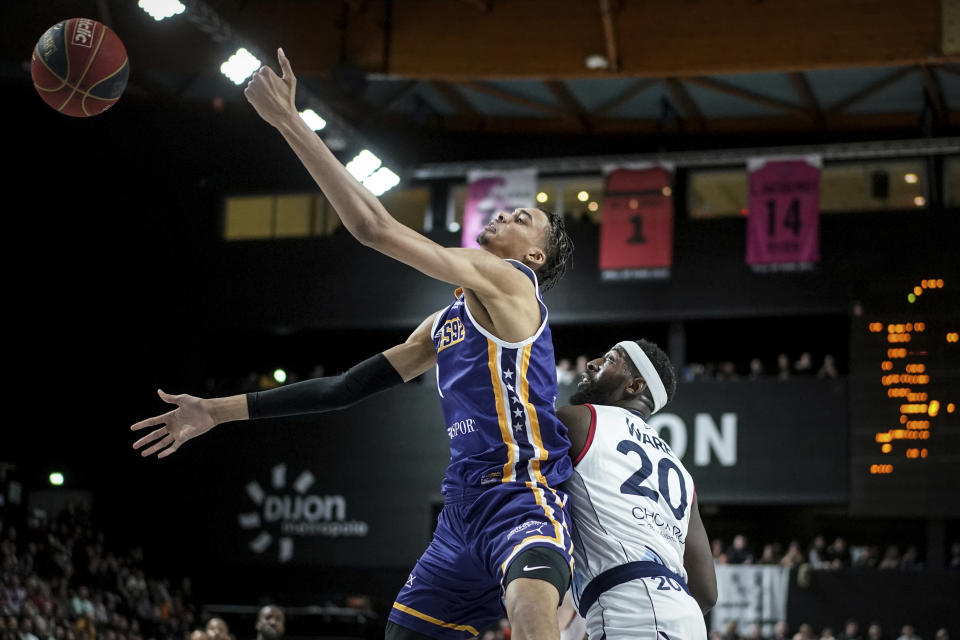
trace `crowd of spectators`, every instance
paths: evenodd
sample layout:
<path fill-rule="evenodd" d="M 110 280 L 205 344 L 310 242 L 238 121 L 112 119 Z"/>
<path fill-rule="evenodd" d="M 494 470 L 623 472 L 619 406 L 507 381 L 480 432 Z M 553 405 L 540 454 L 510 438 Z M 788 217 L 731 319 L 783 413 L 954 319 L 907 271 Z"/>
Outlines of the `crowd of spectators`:
<path fill-rule="evenodd" d="M 774 365 L 769 367 L 759 358 L 752 358 L 744 370 L 731 361 L 699 363 L 690 363 L 682 369 L 680 379 L 686 382 L 701 380 L 732 381 L 767 379 L 788 380 L 795 377 L 836 378 L 839 374 L 834 356 L 830 354 L 824 355 L 822 362 L 817 368 L 810 352 L 802 352 L 796 360 L 792 360 L 786 353 L 779 354 Z"/>
<path fill-rule="evenodd" d="M 769 367 L 759 358 L 753 358 L 745 367 L 739 366 L 732 361 L 698 363 L 692 362 L 683 367 L 680 372 L 680 382 L 705 381 L 737 381 L 767 379 L 788 380 L 795 377 L 836 378 L 839 374 L 835 358 L 832 354 L 826 354 L 819 367 L 815 367 L 813 358 L 810 352 L 802 352 L 795 361 L 785 353 L 779 354 L 774 365 Z M 558 359 L 556 367 L 558 384 L 564 385 L 574 383 L 578 374 L 586 371 L 587 356 L 581 355 L 574 361 L 566 357 Z"/>
<path fill-rule="evenodd" d="M 136 548 L 123 552 L 110 548 L 104 534 L 93 528 L 88 511 L 70 506 L 52 521 L 42 517 L 31 517 L 26 523 L 0 519 L 0 640 L 113 640 L 184 639 L 199 622 L 189 579 L 174 585 L 168 580 L 149 577 L 145 574 L 142 549 Z"/>
<path fill-rule="evenodd" d="M 722 631 L 714 630 L 709 633 L 709 640 L 923 640 L 916 632 L 915 627 L 910 624 L 902 625 L 899 634 L 887 632 L 879 623 L 874 622 L 867 624 L 865 631 L 856 619 L 848 619 L 842 626 L 842 630 L 838 634 L 833 627 L 825 627 L 817 633 L 809 623 L 800 623 L 792 630 L 785 621 L 778 622 L 774 625 L 772 633 L 764 634 L 759 625 L 752 625 L 747 629 L 741 630 L 735 622 L 728 623 Z M 949 631 L 945 627 L 935 630 L 933 638 L 927 640 L 950 640 Z"/>
<path fill-rule="evenodd" d="M 828 544 L 824 536 L 816 535 L 805 549 L 799 541 L 793 540 L 785 546 L 779 542 L 765 543 L 757 551 L 743 534 L 734 535 L 728 546 L 720 538 L 712 540 L 711 547 L 715 563 L 719 565 L 732 564 L 778 565 L 790 568 L 798 568 L 806 564 L 810 569 L 823 570 L 850 568 L 921 570 L 926 566 L 916 545 L 903 546 L 892 544 L 884 546 L 869 544 L 848 545 L 844 538 L 838 537 Z M 952 570 L 960 570 L 960 542 L 951 544 L 946 566 Z"/>

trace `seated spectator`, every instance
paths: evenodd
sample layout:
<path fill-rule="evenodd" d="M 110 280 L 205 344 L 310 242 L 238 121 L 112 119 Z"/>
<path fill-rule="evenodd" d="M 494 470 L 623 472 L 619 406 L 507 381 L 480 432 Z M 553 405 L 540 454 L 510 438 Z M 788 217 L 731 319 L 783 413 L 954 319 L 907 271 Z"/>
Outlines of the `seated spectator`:
<path fill-rule="evenodd" d="M 859 625 L 857 621 L 853 619 L 849 619 L 846 623 L 843 631 L 838 640 L 861 640 Z"/>
<path fill-rule="evenodd" d="M 780 620 L 775 625 L 773 631 L 773 635 L 767 640 L 787 640 L 788 629 L 786 621 Z"/>
<path fill-rule="evenodd" d="M 869 545 L 861 547 L 853 562 L 855 567 L 860 568 L 865 568 L 876 569 L 880 561 L 880 548 L 876 545 Z"/>
<path fill-rule="evenodd" d="M 206 630 L 211 640 L 232 640 L 227 623 L 222 618 L 216 617 L 212 617 L 208 622 L 206 626 Z"/>
<path fill-rule="evenodd" d="M 734 363 L 731 361 L 723 361 L 718 367 L 716 376 L 717 380 L 728 381 L 735 381 L 739 380 Z"/>
<path fill-rule="evenodd" d="M 883 557 L 878 565 L 878 569 L 896 569 L 900 567 L 901 557 L 898 548 L 894 545 L 889 545 L 886 550 Z"/>
<path fill-rule="evenodd" d="M 749 629 L 748 633 L 744 636 L 742 636 L 743 640 L 763 640 L 761 629 L 759 624 L 752 624 Z"/>
<path fill-rule="evenodd" d="M 586 372 L 588 359 L 586 355 L 579 355 L 576 360 L 576 372 L 577 374 Z"/>
<path fill-rule="evenodd" d="M 935 640 L 949 640 L 949 634 L 947 628 L 941 628 L 936 631 L 935 636 Z"/>
<path fill-rule="evenodd" d="M 960 542 L 956 542 L 951 544 L 950 551 L 950 558 L 948 559 L 947 566 L 950 569 L 960 569 Z"/>
<path fill-rule="evenodd" d="M 267 605 L 260 609 L 255 626 L 256 633 L 256 640 L 280 640 L 283 636 L 285 632 L 285 615 L 283 610 L 279 607 L 271 605 Z"/>
<path fill-rule="evenodd" d="M 762 378 L 764 374 L 764 367 L 762 361 L 758 358 L 753 358 L 749 364 L 749 376 L 748 376 L 750 380 L 756 380 Z"/>
<path fill-rule="evenodd" d="M 768 543 L 762 548 L 761 555 L 757 560 L 757 564 L 762 565 L 774 565 L 779 564 L 780 558 L 777 549 L 777 545 Z"/>
<path fill-rule="evenodd" d="M 826 561 L 825 568 L 836 569 L 846 568 L 850 566 L 850 555 L 847 549 L 846 543 L 843 538 L 838 537 L 834 541 L 827 549 L 825 553 L 825 559 Z"/>
<path fill-rule="evenodd" d="M 869 624 L 867 632 L 867 640 L 885 640 L 881 625 L 876 622 Z"/>
<path fill-rule="evenodd" d="M 719 565 L 723 565 L 727 564 L 727 557 L 723 550 L 723 543 L 721 539 L 717 538 L 712 541 L 711 548 L 715 564 Z"/>
<path fill-rule="evenodd" d="M 825 541 L 822 535 L 817 535 L 813 540 L 810 548 L 808 552 L 808 561 L 812 569 L 825 569 L 826 559 L 825 555 L 826 551 Z"/>
<path fill-rule="evenodd" d="M 820 635 L 820 640 L 836 640 L 831 627 L 824 627 Z"/>
<path fill-rule="evenodd" d="M 789 379 L 791 374 L 790 369 L 790 360 L 786 353 L 780 353 L 777 359 L 778 372 L 776 377 L 780 380 L 785 380 Z"/>
<path fill-rule="evenodd" d="M 903 626 L 901 630 L 901 634 L 898 638 L 898 640 L 923 640 L 916 634 L 913 626 L 908 624 Z"/>
<path fill-rule="evenodd" d="M 813 630 L 810 624 L 807 623 L 803 623 L 799 625 L 797 633 L 794 636 L 794 640 L 814 640 L 816 636 L 814 635 Z"/>
<path fill-rule="evenodd" d="M 823 363 L 817 374 L 817 378 L 835 378 L 839 375 L 835 363 L 835 358 L 830 354 L 826 354 Z"/>
<path fill-rule="evenodd" d="M 568 385 L 574 382 L 577 374 L 572 368 L 571 361 L 567 358 L 563 358 L 558 361 L 556 366 L 557 382 L 560 385 Z"/>
<path fill-rule="evenodd" d="M 812 368 L 812 355 L 808 352 L 803 352 L 798 360 L 794 364 L 794 371 L 799 375 L 808 375 L 813 373 Z"/>
<path fill-rule="evenodd" d="M 740 637 L 738 633 L 738 625 L 736 621 L 730 621 L 726 623 L 726 624 L 722 638 L 724 640 L 740 640 Z"/>
<path fill-rule="evenodd" d="M 188 640 L 209 640 L 209 636 L 205 630 L 201 629 L 194 629 L 190 634 Z"/>
<path fill-rule="evenodd" d="M 920 560 L 918 551 L 915 546 L 909 546 L 901 558 L 900 568 L 908 570 L 921 570 L 924 568 L 924 564 Z"/>
<path fill-rule="evenodd" d="M 800 548 L 800 545 L 798 541 L 791 541 L 788 546 L 788 549 L 780 561 L 781 566 L 791 568 L 795 568 L 801 565 L 804 561 L 804 556 Z"/>
<path fill-rule="evenodd" d="M 753 555 L 748 546 L 746 537 L 741 534 L 737 534 L 734 538 L 731 546 L 726 553 L 728 564 L 752 564 L 753 560 Z"/>

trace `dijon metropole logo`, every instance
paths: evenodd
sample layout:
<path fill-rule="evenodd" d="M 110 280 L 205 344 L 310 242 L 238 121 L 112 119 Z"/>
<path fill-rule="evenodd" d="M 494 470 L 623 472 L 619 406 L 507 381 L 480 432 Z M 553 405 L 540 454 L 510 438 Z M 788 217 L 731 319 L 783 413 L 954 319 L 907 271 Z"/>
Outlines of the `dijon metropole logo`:
<path fill-rule="evenodd" d="M 308 470 L 301 471 L 288 489 L 286 464 L 280 462 L 271 469 L 271 492 L 266 492 L 258 481 L 250 481 L 245 488 L 247 494 L 256 506 L 256 510 L 238 514 L 241 529 L 250 530 L 259 529 L 258 533 L 247 545 L 256 554 L 265 554 L 276 538 L 279 562 L 286 562 L 294 558 L 294 537 L 362 537 L 367 535 L 369 527 L 366 522 L 346 519 L 347 503 L 343 495 L 320 495 L 310 492 L 315 482 L 315 476 Z"/>

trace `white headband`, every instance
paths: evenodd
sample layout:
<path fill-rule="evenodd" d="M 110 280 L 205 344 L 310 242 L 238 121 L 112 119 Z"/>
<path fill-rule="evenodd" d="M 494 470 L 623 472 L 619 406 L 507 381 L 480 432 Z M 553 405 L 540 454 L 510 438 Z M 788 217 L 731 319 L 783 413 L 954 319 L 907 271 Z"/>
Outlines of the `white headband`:
<path fill-rule="evenodd" d="M 651 415 L 661 409 L 667 403 L 668 397 L 663 383 L 652 362 L 635 341 L 623 341 L 614 345 L 625 351 L 647 384 L 654 402 L 654 406 Z"/>

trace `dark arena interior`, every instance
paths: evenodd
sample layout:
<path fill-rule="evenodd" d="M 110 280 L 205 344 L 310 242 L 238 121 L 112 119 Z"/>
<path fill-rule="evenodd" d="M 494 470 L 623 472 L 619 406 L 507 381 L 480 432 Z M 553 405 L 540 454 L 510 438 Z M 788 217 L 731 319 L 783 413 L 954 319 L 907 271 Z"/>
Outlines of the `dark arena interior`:
<path fill-rule="evenodd" d="M 393 603 L 434 533 L 444 502 L 441 485 L 461 423 L 446 424 L 432 367 L 409 382 L 338 411 L 224 424 L 163 459 L 139 454 L 130 425 L 169 410 L 156 391 L 210 398 L 270 390 L 341 372 L 403 341 L 428 315 L 453 303 L 455 287 L 359 243 L 284 139 L 246 100 L 243 89 L 261 63 L 279 72 L 276 49 L 282 47 L 297 76 L 296 107 L 320 118 L 314 133 L 399 222 L 444 247 L 458 247 L 501 210 L 538 207 L 561 215 L 575 247 L 572 267 L 545 296 L 556 362 L 558 407 L 567 403 L 588 363 L 622 340 L 648 339 L 664 348 L 678 375 L 676 399 L 647 420 L 692 475 L 720 589 L 703 628 L 710 640 L 946 640 L 960 637 L 960 20 L 958 0 L 180 0 L 163 20 L 148 15 L 149 0 L 4 0 L 0 6 L 0 62 L 7 161 L 8 420 L 0 435 L 0 640 L 241 640 L 266 637 L 257 615 L 267 603 L 284 609 L 286 638 L 382 638 Z M 43 103 L 31 82 L 31 55 L 40 36 L 58 21 L 82 16 L 116 32 L 129 57 L 129 81 L 119 101 L 98 116 L 70 117 Z M 526 637 L 505 613 L 474 632 L 485 640 Z M 220 67 L 242 47 L 257 60 L 233 82 Z M 649 527 L 642 508 L 623 514 L 626 527 Z"/>

